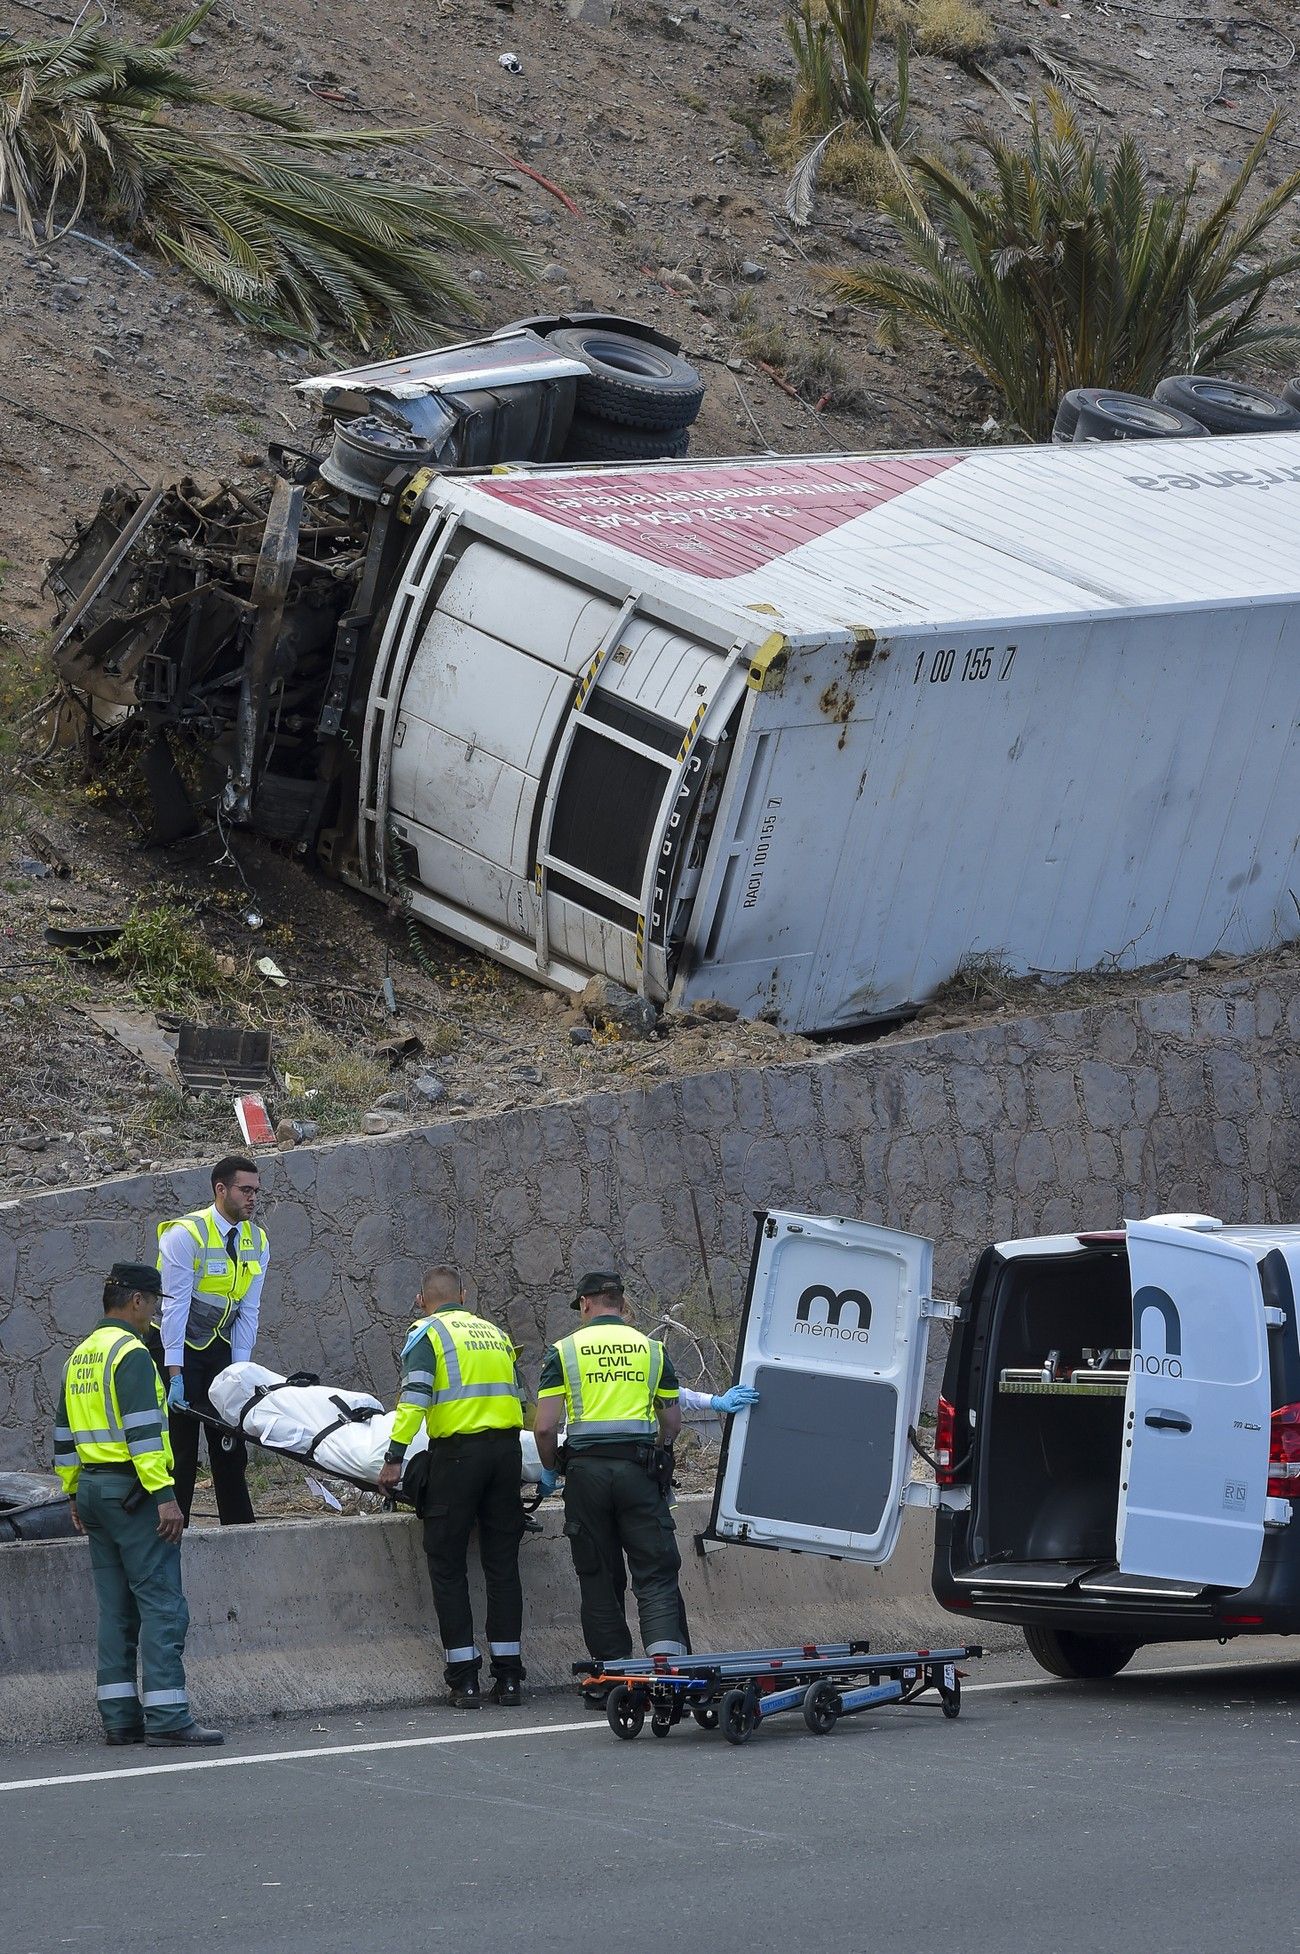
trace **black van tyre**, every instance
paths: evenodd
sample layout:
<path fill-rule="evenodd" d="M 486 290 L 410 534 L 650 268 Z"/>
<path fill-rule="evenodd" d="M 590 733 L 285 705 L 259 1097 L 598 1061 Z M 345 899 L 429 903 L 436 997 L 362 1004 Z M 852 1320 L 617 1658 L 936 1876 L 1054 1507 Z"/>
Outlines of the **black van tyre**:
<path fill-rule="evenodd" d="M 1109 440 L 1125 440 L 1203 436 L 1206 432 L 1204 425 L 1191 415 L 1172 405 L 1109 389 L 1076 389 L 1078 408 L 1073 443 Z"/>
<path fill-rule="evenodd" d="M 689 449 L 689 430 L 685 428 L 655 430 L 623 426 L 589 413 L 575 413 L 562 453 L 563 461 L 622 461 L 676 459 L 684 457 Z"/>
<path fill-rule="evenodd" d="M 1023 1631 L 1029 1652 L 1046 1671 L 1060 1678 L 1073 1680 L 1110 1678 L 1119 1673 L 1129 1662 L 1142 1644 L 1115 1636 L 1097 1635 L 1038 1627 L 1026 1627 Z"/>
<path fill-rule="evenodd" d="M 689 426 L 699 414 L 705 387 L 690 362 L 657 345 L 597 326 L 561 328 L 548 335 L 548 344 L 587 365 L 588 377 L 578 379 L 576 391 L 577 411 L 636 427 L 677 429 Z"/>
<path fill-rule="evenodd" d="M 1292 379 L 1285 384 L 1282 391 L 1282 397 L 1289 406 L 1300 410 L 1300 379 Z"/>
<path fill-rule="evenodd" d="M 1155 400 L 1195 417 L 1212 434 L 1263 433 L 1300 430 L 1300 403 L 1245 383 L 1204 375 L 1186 375 L 1163 378 L 1155 389 Z"/>
<path fill-rule="evenodd" d="M 614 1734 L 624 1740 L 634 1739 L 640 1734 L 645 1718 L 645 1705 L 636 1692 L 626 1685 L 619 1685 L 611 1691 L 607 1705 L 607 1719 Z"/>
<path fill-rule="evenodd" d="M 1054 444 L 1067 444 L 1073 440 L 1079 412 L 1079 389 L 1072 389 L 1063 395 L 1059 404 L 1053 424 L 1051 439 Z"/>

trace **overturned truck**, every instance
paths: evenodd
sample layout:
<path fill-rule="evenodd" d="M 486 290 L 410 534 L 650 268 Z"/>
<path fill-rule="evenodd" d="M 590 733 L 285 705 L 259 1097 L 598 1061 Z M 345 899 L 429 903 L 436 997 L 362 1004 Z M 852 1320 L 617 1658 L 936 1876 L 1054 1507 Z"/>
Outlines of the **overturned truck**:
<path fill-rule="evenodd" d="M 312 381 L 334 423 L 325 455 L 275 450 L 273 489 L 115 491 L 51 577 L 65 610 L 55 643 L 60 673 L 87 708 L 92 741 L 138 738 L 161 840 L 214 812 L 293 845 L 362 890 L 402 899 L 434 928 L 562 989 L 606 973 L 658 1003 L 712 996 L 796 1030 L 832 1030 L 906 1014 L 972 955 L 1042 972 L 1265 946 L 1295 932 L 1297 724 L 1300 719 L 1300 434 L 1280 433 L 1168 447 L 1137 442 L 960 452 L 685 461 L 683 450 L 703 389 L 674 346 L 626 320 L 590 317 L 509 327 L 489 341 Z"/>

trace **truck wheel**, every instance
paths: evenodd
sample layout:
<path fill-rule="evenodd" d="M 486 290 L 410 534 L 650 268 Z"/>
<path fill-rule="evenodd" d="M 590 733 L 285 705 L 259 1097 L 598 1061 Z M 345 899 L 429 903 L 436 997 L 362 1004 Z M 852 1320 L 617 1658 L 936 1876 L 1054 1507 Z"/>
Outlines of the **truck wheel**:
<path fill-rule="evenodd" d="M 1287 404 L 1300 411 L 1300 379 L 1291 379 L 1284 385 L 1282 395 Z"/>
<path fill-rule="evenodd" d="M 1026 1626 L 1024 1633 L 1029 1652 L 1040 1665 L 1051 1674 L 1064 1679 L 1099 1679 L 1113 1677 L 1127 1665 L 1142 1644 L 1117 1637 Z"/>
<path fill-rule="evenodd" d="M 1073 441 L 1079 413 L 1079 389 L 1072 389 L 1063 395 L 1059 404 L 1053 425 L 1051 439 L 1054 444 L 1066 444 Z"/>
<path fill-rule="evenodd" d="M 1155 390 L 1155 400 L 1193 416 L 1212 434 L 1262 433 L 1300 430 L 1300 405 L 1249 384 L 1202 375 L 1182 375 L 1161 379 Z"/>
<path fill-rule="evenodd" d="M 1097 441 L 1190 437 L 1204 435 L 1207 430 L 1201 422 L 1179 408 L 1142 397 L 1105 389 L 1077 389 L 1078 410 L 1073 440 L 1075 444 Z"/>
<path fill-rule="evenodd" d="M 645 1704 L 634 1690 L 625 1685 L 620 1685 L 610 1692 L 607 1707 L 607 1719 L 611 1729 L 620 1739 L 631 1740 L 639 1735 L 645 1721 Z"/>
<path fill-rule="evenodd" d="M 689 431 L 686 427 L 656 431 L 623 426 L 587 413 L 575 413 L 562 454 L 563 461 L 623 461 L 677 459 L 687 455 L 689 444 Z"/>
<path fill-rule="evenodd" d="M 690 362 L 651 343 L 599 327 L 562 328 L 548 335 L 548 342 L 562 352 L 585 363 L 588 377 L 578 379 L 576 396 L 578 411 L 634 427 L 668 429 L 687 428 L 698 416 L 705 387 Z"/>

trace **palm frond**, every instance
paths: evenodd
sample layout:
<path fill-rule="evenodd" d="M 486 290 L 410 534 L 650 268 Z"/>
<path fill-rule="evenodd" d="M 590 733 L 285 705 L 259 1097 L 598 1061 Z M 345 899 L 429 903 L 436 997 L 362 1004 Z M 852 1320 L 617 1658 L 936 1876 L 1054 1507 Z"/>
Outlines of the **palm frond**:
<path fill-rule="evenodd" d="M 1149 394 L 1164 372 L 1218 367 L 1262 351 L 1280 358 L 1300 343 L 1300 329 L 1259 325 L 1260 308 L 1272 288 L 1300 264 L 1300 252 L 1289 250 L 1242 269 L 1279 217 L 1300 195 L 1300 170 L 1287 177 L 1247 212 L 1245 202 L 1274 125 L 1253 145 L 1236 177 L 1205 216 L 1194 214 L 1195 172 L 1173 194 L 1156 188 L 1140 144 L 1125 135 L 1105 157 L 1058 90 L 1050 90 L 1046 120 L 1031 110 L 1029 135 L 1019 148 L 985 132 L 974 139 L 985 165 L 984 182 L 941 160 L 921 155 L 886 204 L 910 267 L 845 268 L 825 278 L 835 296 L 920 325 L 960 350 L 997 388 L 1019 428 L 1032 439 L 1046 436 L 1062 392 L 1089 383 Z"/>
<path fill-rule="evenodd" d="M 367 150 L 398 151 L 430 133 L 424 127 L 341 131 L 312 129 L 299 112 L 242 90 L 221 89 L 187 75 L 179 64 L 190 35 L 206 20 L 214 0 L 204 0 L 146 45 L 127 42 L 98 26 L 79 26 L 60 38 L 0 44 L 0 202 L 11 205 L 19 232 L 31 243 L 74 224 L 83 211 L 182 266 L 256 329 L 315 343 L 335 334 L 368 349 L 386 340 L 424 335 L 475 316 L 472 292 L 447 262 L 447 253 L 487 255 L 527 273 L 535 263 L 501 228 L 471 213 L 453 185 L 343 174 L 331 159 Z M 197 105 L 237 117 L 243 126 L 214 130 L 191 127 L 183 112 Z"/>

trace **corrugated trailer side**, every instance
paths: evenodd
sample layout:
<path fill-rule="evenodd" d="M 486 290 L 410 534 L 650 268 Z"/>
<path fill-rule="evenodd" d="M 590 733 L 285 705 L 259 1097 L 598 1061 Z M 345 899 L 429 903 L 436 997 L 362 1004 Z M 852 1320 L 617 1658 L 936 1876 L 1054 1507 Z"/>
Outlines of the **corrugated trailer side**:
<path fill-rule="evenodd" d="M 1300 615 L 1291 604 L 1263 605 L 904 632 L 878 642 L 866 664 L 851 645 L 792 646 L 778 686 L 754 695 L 696 909 L 679 996 L 720 995 L 745 1012 L 771 1010 L 790 1027 L 826 1029 L 896 1012 L 924 999 L 970 955 L 993 954 L 1016 970 L 1057 971 L 1263 947 L 1296 930 L 1288 889 L 1300 891 L 1295 782 L 1300 775 Z"/>

